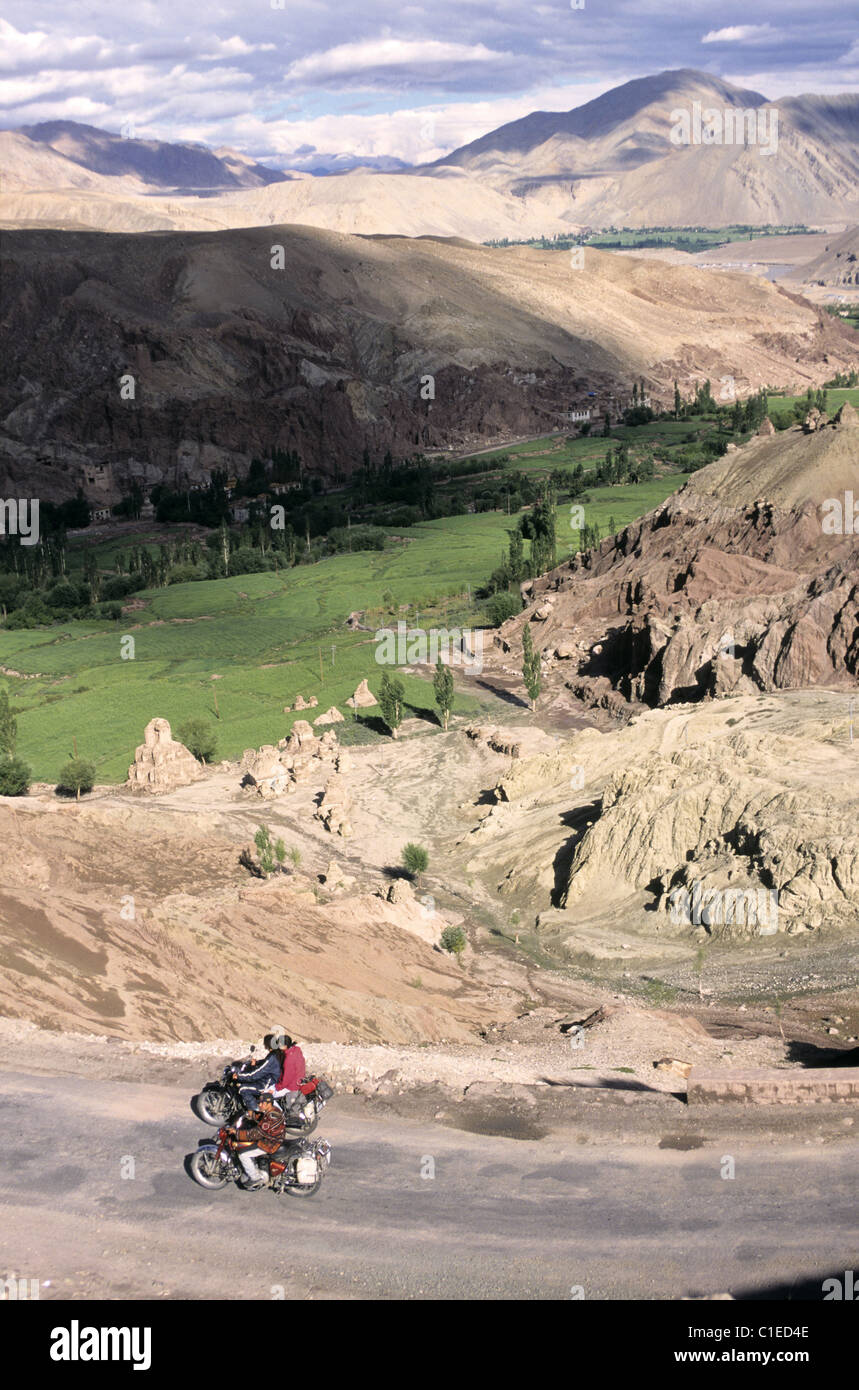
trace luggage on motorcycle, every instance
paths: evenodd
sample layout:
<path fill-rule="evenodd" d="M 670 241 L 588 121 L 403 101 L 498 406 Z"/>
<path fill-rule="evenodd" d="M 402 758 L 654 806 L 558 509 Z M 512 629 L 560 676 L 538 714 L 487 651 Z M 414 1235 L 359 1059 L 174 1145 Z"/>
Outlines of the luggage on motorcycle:
<path fill-rule="evenodd" d="M 295 1163 L 295 1174 L 297 1182 L 301 1185 L 315 1184 L 319 1177 L 318 1163 L 314 1154 L 300 1154 Z"/>
<path fill-rule="evenodd" d="M 323 1079 L 319 1078 L 316 1085 L 315 1094 L 321 1101 L 327 1101 L 333 1096 L 334 1092 L 333 1088 Z"/>

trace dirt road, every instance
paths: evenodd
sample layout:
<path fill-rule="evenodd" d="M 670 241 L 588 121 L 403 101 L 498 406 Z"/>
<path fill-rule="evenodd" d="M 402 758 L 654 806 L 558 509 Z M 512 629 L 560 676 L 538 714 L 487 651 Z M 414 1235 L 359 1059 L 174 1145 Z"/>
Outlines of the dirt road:
<path fill-rule="evenodd" d="M 839 1142 L 805 1141 L 800 1135 L 774 1147 L 744 1134 L 731 1146 L 717 1133 L 690 1152 L 659 1145 L 659 1138 L 596 1147 L 582 1131 L 532 1140 L 466 1133 L 429 1121 L 357 1114 L 346 1103 L 332 1103 L 319 1130 L 334 1144 L 332 1168 L 319 1195 L 306 1201 L 229 1190 L 211 1195 L 190 1183 L 181 1161 L 204 1133 L 180 1088 L 5 1073 L 0 1078 L 7 1128 L 0 1229 L 0 1272 L 42 1281 L 42 1298 L 325 1298 L 568 1299 L 577 1285 L 588 1299 L 669 1298 L 724 1291 L 737 1294 L 822 1278 L 832 1271 L 855 1268 L 859 1237 L 856 1200 L 857 1140 L 846 1130 Z M 727 1153 L 736 1161 L 735 1178 L 721 1176 Z"/>

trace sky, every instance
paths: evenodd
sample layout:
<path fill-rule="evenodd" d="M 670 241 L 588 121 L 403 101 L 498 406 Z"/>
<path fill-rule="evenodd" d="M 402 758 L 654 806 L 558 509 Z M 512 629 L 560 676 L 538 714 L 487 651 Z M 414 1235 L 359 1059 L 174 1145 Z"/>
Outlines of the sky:
<path fill-rule="evenodd" d="M 0 23 L 0 128 L 63 118 L 146 137 L 232 147 L 278 167 L 307 167 L 332 154 L 423 163 L 533 110 L 568 110 L 625 81 L 670 68 L 697 68 L 761 92 L 770 99 L 810 92 L 833 94 L 859 90 L 859 49 L 855 0 L 719 0 L 549 0 L 548 4 L 513 0 L 432 0 L 424 5 L 392 0 L 209 0 L 143 0 L 117 5 L 114 0 L 6 0 Z"/>

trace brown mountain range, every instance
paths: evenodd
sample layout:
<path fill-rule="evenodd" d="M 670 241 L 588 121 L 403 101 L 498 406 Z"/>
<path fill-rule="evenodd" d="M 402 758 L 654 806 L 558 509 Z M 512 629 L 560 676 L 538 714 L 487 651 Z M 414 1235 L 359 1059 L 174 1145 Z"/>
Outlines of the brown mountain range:
<path fill-rule="evenodd" d="M 636 79 L 568 112 L 536 112 L 501 127 L 433 163 L 396 173 L 360 169 L 328 177 L 270 169 L 234 152 L 124 137 L 71 122 L 54 122 L 0 134 L 0 224 L 74 227 L 119 231 L 216 229 L 292 222 L 350 233 L 465 236 L 477 240 L 524 239 L 592 226 L 775 224 L 845 225 L 859 222 L 859 96 L 781 98 L 776 102 L 702 72 L 683 69 Z M 703 115 L 748 112 L 753 125 L 761 115 L 766 135 L 737 143 L 675 143 L 678 111 L 692 114 L 697 103 Z M 85 172 L 98 182 L 81 182 Z"/>

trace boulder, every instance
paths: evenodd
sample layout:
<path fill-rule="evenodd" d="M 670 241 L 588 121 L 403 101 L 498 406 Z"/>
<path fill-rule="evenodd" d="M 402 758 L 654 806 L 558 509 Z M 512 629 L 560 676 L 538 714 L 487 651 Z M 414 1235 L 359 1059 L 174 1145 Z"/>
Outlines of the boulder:
<path fill-rule="evenodd" d="M 675 1058 L 668 1057 L 664 1057 L 653 1062 L 654 1068 L 677 1076 L 683 1079 L 687 1079 L 692 1069 L 692 1063 Z"/>
<path fill-rule="evenodd" d="M 395 904 L 414 903 L 414 892 L 408 880 L 401 878 L 397 878 L 390 885 L 387 891 L 386 898 L 388 902 Z"/>
<path fill-rule="evenodd" d="M 322 877 L 326 888 L 330 892 L 335 892 L 345 890 L 352 886 L 355 881 L 355 877 L 345 873 L 336 862 L 332 859 Z"/>
<path fill-rule="evenodd" d="M 155 794 L 163 793 L 199 780 L 204 774 L 202 766 L 184 745 L 173 739 L 169 722 L 161 718 L 155 718 L 145 727 L 143 744 L 136 749 L 134 761 L 129 769 L 127 785 L 134 791 Z"/>
<path fill-rule="evenodd" d="M 293 725 L 289 736 L 282 744 L 283 749 L 287 754 L 294 755 L 300 753 L 315 753 L 319 741 L 308 721 L 304 720 L 296 720 Z"/>

